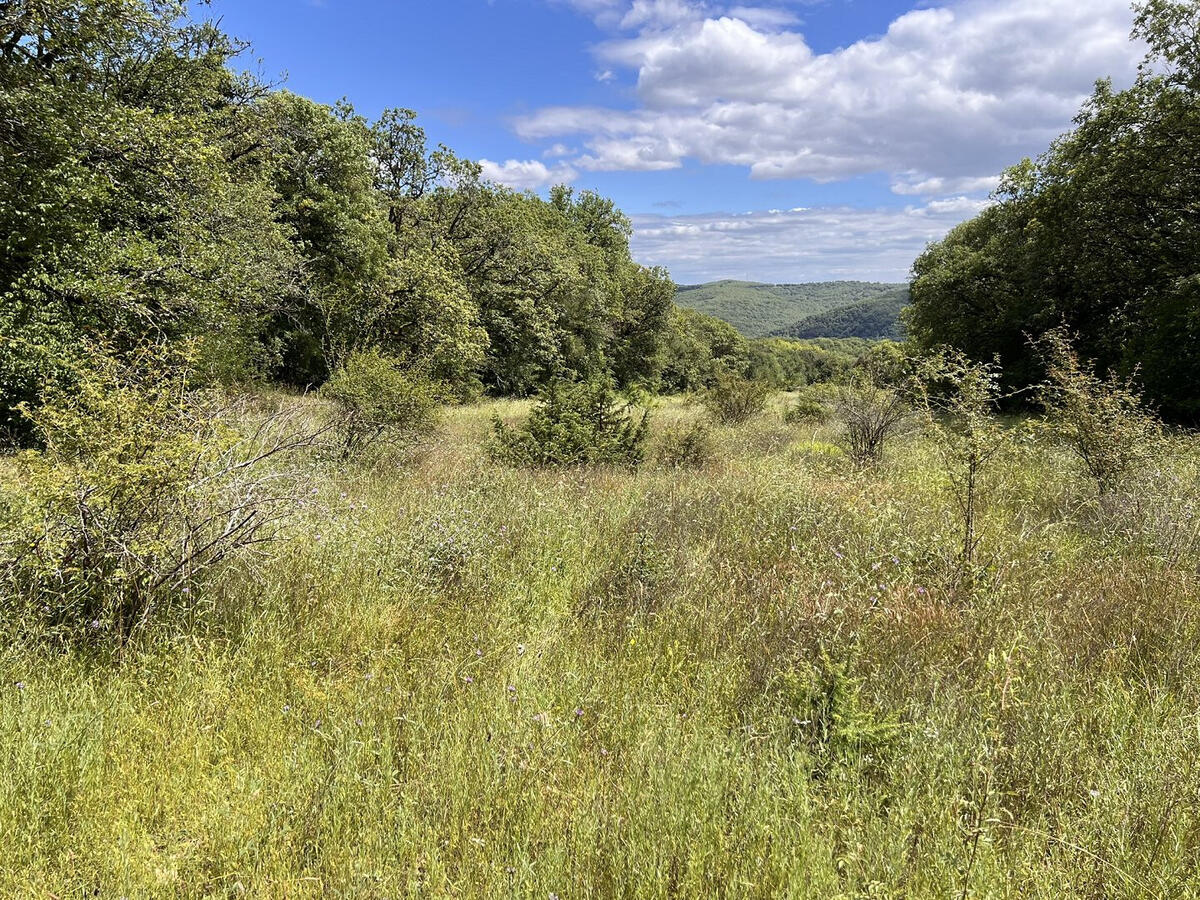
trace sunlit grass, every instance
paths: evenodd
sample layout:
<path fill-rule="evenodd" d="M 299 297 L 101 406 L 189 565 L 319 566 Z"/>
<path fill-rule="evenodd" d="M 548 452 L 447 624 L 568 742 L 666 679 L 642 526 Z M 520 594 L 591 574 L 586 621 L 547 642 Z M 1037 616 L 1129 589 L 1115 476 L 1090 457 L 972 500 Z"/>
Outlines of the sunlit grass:
<path fill-rule="evenodd" d="M 198 608 L 158 622 L 131 645 L 57 652 L 17 639 L 0 652 L 0 895 L 22 896 L 943 897 L 1198 897 L 1200 889 L 1200 631 L 1194 543 L 1162 541 L 1089 512 L 1087 489 L 1045 441 L 1019 448 L 990 473 L 982 526 L 984 575 L 969 594 L 954 576 L 958 529 L 934 455 L 919 437 L 904 440 L 878 471 L 855 470 L 835 451 L 833 428 L 783 424 L 782 401 L 741 429 L 715 429 L 716 459 L 700 470 L 517 471 L 492 465 L 480 450 L 491 416 L 518 417 L 526 403 L 487 404 L 451 411 L 435 444 L 399 467 L 366 469 L 313 463 L 314 499 L 285 541 L 200 591 Z M 698 407 L 673 399 L 655 408 L 657 424 L 699 417 Z M 1195 449 L 1170 464 L 1195 488 Z"/>

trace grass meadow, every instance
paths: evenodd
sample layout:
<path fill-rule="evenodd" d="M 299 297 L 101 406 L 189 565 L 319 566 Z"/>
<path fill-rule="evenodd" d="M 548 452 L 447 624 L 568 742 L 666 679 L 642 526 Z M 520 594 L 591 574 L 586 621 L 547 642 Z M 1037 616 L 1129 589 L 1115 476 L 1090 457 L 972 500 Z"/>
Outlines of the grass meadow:
<path fill-rule="evenodd" d="M 916 432 L 898 441 L 878 469 L 855 469 L 836 448 L 834 427 L 785 424 L 781 398 L 749 425 L 715 430 L 716 454 L 702 467 L 546 471 L 503 468 L 482 452 L 492 414 L 514 419 L 527 407 L 513 400 L 451 409 L 434 441 L 401 466 L 306 463 L 307 501 L 279 540 L 210 579 L 126 644 L 55 649 L 14 633 L 0 652 L 0 896 L 60 898 L 109 897 L 930 898 L 1200 898 L 1200 518 L 1200 451 L 1183 437 L 1141 494 L 1100 509 L 1067 457 L 1042 434 L 1017 443 L 985 473 L 979 572 L 967 582 L 958 573 L 959 520 L 934 448 Z M 700 417 L 699 405 L 672 399 L 656 405 L 654 427 Z"/>

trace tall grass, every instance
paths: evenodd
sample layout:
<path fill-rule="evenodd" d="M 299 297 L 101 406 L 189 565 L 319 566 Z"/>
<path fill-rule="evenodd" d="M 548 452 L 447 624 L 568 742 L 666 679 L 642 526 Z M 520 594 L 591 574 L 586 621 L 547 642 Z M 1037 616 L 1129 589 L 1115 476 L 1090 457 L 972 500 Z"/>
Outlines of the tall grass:
<path fill-rule="evenodd" d="M 779 405 L 747 426 L 713 430 L 717 457 L 700 471 L 661 466 L 545 472 L 496 466 L 480 450 L 493 413 L 512 419 L 520 404 L 488 404 L 454 411 L 433 447 L 404 467 L 367 470 L 312 461 L 315 501 L 271 554 L 202 585 L 189 618 L 160 622 L 131 644 L 56 652 L 14 635 L 0 651 L 0 896 L 508 897 L 1200 897 L 1200 605 L 1194 523 L 1185 514 L 1200 474 L 1195 443 L 1182 441 L 1162 478 L 1170 487 L 1136 526 L 1095 511 L 1058 450 L 1037 441 L 1019 446 L 991 469 L 978 523 L 980 575 L 968 596 L 954 587 L 960 532 L 934 449 L 912 436 L 878 469 L 865 472 L 837 455 L 829 426 L 785 426 Z M 656 410 L 657 423 L 692 421 L 701 410 L 673 401 Z M 1154 522 L 1170 523 L 1170 553 L 1149 533 Z"/>

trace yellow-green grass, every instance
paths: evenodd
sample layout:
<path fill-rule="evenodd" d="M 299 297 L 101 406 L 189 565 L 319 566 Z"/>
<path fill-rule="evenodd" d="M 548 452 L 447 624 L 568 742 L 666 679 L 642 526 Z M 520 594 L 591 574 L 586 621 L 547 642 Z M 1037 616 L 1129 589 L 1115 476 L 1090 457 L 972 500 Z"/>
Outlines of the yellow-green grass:
<path fill-rule="evenodd" d="M 1152 509 L 1094 511 L 1087 486 L 1045 439 L 1016 448 L 987 477 L 980 572 L 969 589 L 957 572 L 958 525 L 936 453 L 916 435 L 901 441 L 878 471 L 856 470 L 833 449 L 834 428 L 783 424 L 780 400 L 749 426 L 716 430 L 717 456 L 702 468 L 541 472 L 508 469 L 489 463 L 481 449 L 492 413 L 516 418 L 525 404 L 486 404 L 452 411 L 434 443 L 403 466 L 360 468 L 312 462 L 314 495 L 283 540 L 203 585 L 128 646 L 56 650 L 15 634 L 0 655 L 0 895 L 40 897 L 1014 897 L 1200 897 L 1200 617 L 1194 536 L 1195 447 L 1182 440 Z M 655 409 L 656 425 L 700 416 L 698 407 L 672 400 Z"/>

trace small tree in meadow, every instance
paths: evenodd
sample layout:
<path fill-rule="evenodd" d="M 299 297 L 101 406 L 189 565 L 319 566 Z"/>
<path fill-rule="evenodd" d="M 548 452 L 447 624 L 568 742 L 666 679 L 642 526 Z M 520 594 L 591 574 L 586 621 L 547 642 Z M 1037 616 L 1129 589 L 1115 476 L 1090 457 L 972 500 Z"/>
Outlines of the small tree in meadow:
<path fill-rule="evenodd" d="M 907 401 L 896 388 L 884 385 L 871 368 L 854 368 L 836 384 L 833 395 L 833 407 L 835 415 L 842 423 L 843 431 L 839 442 L 843 450 L 859 465 L 874 465 L 882 460 L 885 448 L 891 439 L 907 430 L 911 420 L 911 410 Z"/>
<path fill-rule="evenodd" d="M 570 466 L 600 464 L 638 465 L 644 457 L 649 428 L 649 411 L 644 412 L 640 417 L 633 415 L 631 403 L 622 400 L 607 377 L 577 383 L 552 383 L 525 422 L 515 426 L 507 425 L 497 418 L 493 420 L 493 435 L 487 450 L 494 459 L 513 465 L 538 466 Z"/>
<path fill-rule="evenodd" d="M 729 371 L 723 371 L 717 374 L 713 385 L 703 396 L 703 403 L 713 421 L 723 425 L 739 425 L 748 421 L 763 411 L 770 393 L 770 386 Z"/>
<path fill-rule="evenodd" d="M 97 346 L 71 374 L 71 389 L 48 391 L 36 408 L 23 408 L 40 449 L 21 452 L 0 473 L 0 597 L 7 615 L 23 629 L 67 638 L 111 634 L 127 637 L 166 603 L 186 603 L 200 575 L 273 536 L 280 521 L 300 500 L 292 478 L 266 460 L 310 445 L 318 435 L 284 415 L 266 415 L 249 431 L 237 427 L 244 415 L 220 394 L 197 387 L 191 379 L 193 355 L 156 344 L 118 359 Z"/>
<path fill-rule="evenodd" d="M 1154 459 L 1162 444 L 1163 434 L 1161 424 L 1145 405 L 1141 394 L 1131 379 L 1122 378 L 1114 373 L 1105 378 L 1100 377 L 1091 365 L 1079 359 L 1066 330 L 1057 329 L 1047 333 L 1040 342 L 1049 380 L 1043 389 L 1042 398 L 1056 432 L 1096 487 L 1099 497 L 1103 500 L 1128 477 L 1146 468 Z"/>
<path fill-rule="evenodd" d="M 1021 432 L 1019 428 L 1009 428 L 997 417 L 998 405 L 1005 397 L 1000 384 L 1001 368 L 997 363 L 975 363 L 956 350 L 943 350 L 917 361 L 913 381 L 916 404 L 940 455 L 958 507 L 962 533 L 960 561 L 963 572 L 969 574 L 975 562 L 979 539 L 977 521 L 979 512 L 981 479 L 985 470 Z"/>
<path fill-rule="evenodd" d="M 418 370 L 375 350 L 353 352 L 321 389 L 321 395 L 332 402 L 338 411 L 338 426 L 342 457 L 351 458 L 378 443 L 396 448 L 434 431 L 438 420 L 438 387 Z"/>

